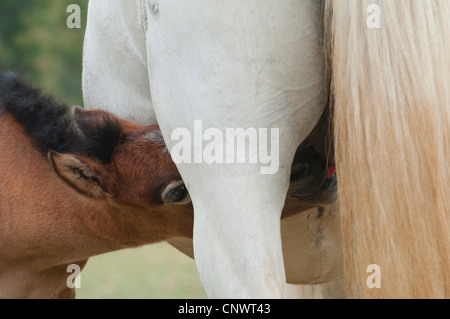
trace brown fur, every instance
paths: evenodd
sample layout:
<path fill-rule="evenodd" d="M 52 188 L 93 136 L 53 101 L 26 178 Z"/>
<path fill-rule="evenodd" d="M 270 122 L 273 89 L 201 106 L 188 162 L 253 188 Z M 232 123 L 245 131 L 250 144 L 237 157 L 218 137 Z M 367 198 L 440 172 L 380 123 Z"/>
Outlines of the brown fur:
<path fill-rule="evenodd" d="M 10 114 L 5 114 L 0 119 L 0 246 L 0 298 L 54 298 L 59 296 L 74 297 L 74 291 L 66 288 L 66 279 L 71 274 L 66 272 L 67 265 L 77 263 L 82 267 L 91 256 L 111 251 L 160 241 L 173 237 L 192 237 L 193 215 L 191 206 L 180 206 L 163 203 L 158 197 L 164 188 L 171 182 L 181 178 L 169 155 L 163 151 L 164 145 L 149 142 L 133 144 L 143 133 L 157 129 L 153 127 L 141 128 L 136 131 L 124 132 L 128 138 L 117 150 L 110 164 L 106 165 L 84 158 L 94 169 L 101 172 L 105 179 L 102 183 L 102 196 L 86 196 L 69 185 L 56 174 L 47 158 L 36 148 L 34 143 Z M 129 124 L 128 129 L 136 128 Z"/>
<path fill-rule="evenodd" d="M 88 121 L 103 121 L 106 115 L 120 121 L 122 140 L 114 151 L 110 162 L 105 164 L 85 156 L 50 152 L 47 159 L 11 114 L 4 114 L 0 119 L 0 247 L 0 298 L 75 298 L 75 290 L 66 287 L 66 280 L 71 273 L 66 272 L 68 264 L 78 264 L 82 270 L 89 257 L 115 250 L 168 240 L 172 238 L 192 238 L 193 224 L 193 209 L 191 204 L 179 205 L 164 203 L 160 196 L 168 184 L 181 178 L 162 141 L 152 142 L 142 138 L 145 134 L 157 132 L 157 126 L 143 127 L 124 121 L 102 111 L 84 111 L 78 107 L 73 115 L 86 133 L 102 126 Z M 282 218 L 286 218 L 313 207 L 288 197 Z M 77 168 L 77 173 L 89 178 L 72 178 L 74 173 L 70 168 Z"/>

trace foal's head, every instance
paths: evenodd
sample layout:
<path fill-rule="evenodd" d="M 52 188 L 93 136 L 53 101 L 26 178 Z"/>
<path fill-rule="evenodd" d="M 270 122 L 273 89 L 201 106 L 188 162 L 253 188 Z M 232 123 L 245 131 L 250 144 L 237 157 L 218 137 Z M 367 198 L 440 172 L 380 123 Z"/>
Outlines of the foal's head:
<path fill-rule="evenodd" d="M 74 118 L 81 132 L 84 136 L 75 148 L 77 154 L 60 154 L 50 150 L 49 158 L 57 174 L 76 190 L 88 197 L 102 201 L 107 201 L 110 205 L 127 212 L 134 218 L 140 214 L 146 214 L 141 223 L 147 222 L 164 236 L 171 237 L 178 235 L 192 235 L 193 218 L 190 197 L 179 173 L 169 154 L 160 131 L 158 125 L 143 127 L 120 119 L 109 113 L 98 110 L 85 110 L 76 106 L 73 111 Z M 181 234 L 171 234 L 176 232 L 182 229 Z M 168 238 L 157 238 L 161 240 Z"/>

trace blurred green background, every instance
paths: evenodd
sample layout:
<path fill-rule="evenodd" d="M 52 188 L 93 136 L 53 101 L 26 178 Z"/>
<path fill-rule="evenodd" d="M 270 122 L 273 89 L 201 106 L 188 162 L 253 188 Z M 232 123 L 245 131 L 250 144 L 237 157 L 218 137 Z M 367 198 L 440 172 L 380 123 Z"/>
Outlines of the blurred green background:
<path fill-rule="evenodd" d="M 88 0 L 0 0 L 0 68 L 23 71 L 33 83 L 41 87 L 44 91 L 52 94 L 58 100 L 71 105 L 83 105 L 81 87 L 82 57 L 82 46 L 85 29 Z M 205 298 L 206 296 L 200 282 L 194 261 L 180 253 L 167 244 L 158 244 L 135 249 L 124 250 L 91 258 L 81 275 L 81 288 L 77 290 L 77 298 Z M 66 21 L 71 13 L 66 12 L 68 4 L 79 4 L 81 11 L 81 29 L 68 29 Z"/>
<path fill-rule="evenodd" d="M 71 105 L 77 104 L 82 105 L 81 82 L 82 60 L 82 46 L 85 27 L 88 0 L 0 0 L 0 67 L 25 72 L 33 82 L 40 86 L 46 91 Z M 66 21 L 70 14 L 66 12 L 67 6 L 72 3 L 80 5 L 81 13 L 81 29 L 68 29 Z"/>
<path fill-rule="evenodd" d="M 165 243 L 160 243 L 101 255 L 90 259 L 81 274 L 81 288 L 77 289 L 77 299 L 94 299 L 119 298 L 124 299 L 137 298 L 174 299 L 185 298 L 192 299 L 207 298 L 201 285 L 194 260 L 180 253 L 173 247 Z"/>

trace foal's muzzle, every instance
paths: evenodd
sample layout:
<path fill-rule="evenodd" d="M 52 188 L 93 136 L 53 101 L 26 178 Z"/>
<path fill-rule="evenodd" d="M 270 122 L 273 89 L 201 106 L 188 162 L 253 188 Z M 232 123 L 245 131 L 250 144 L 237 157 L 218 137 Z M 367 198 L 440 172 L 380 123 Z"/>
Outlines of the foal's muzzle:
<path fill-rule="evenodd" d="M 295 157 L 291 171 L 290 184 L 288 192 L 289 196 L 297 198 L 303 202 L 315 205 L 327 205 L 335 203 L 337 196 L 337 180 L 334 166 L 329 164 L 312 146 L 306 150 L 298 151 Z"/>

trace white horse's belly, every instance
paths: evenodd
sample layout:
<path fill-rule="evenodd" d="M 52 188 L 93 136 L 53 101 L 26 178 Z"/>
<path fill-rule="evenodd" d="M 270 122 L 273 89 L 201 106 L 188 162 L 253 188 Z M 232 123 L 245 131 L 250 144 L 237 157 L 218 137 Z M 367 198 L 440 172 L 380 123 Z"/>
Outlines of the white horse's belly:
<path fill-rule="evenodd" d="M 101 48 L 92 44 L 101 39 L 101 35 L 87 34 L 89 47 L 101 50 L 109 58 L 102 69 L 95 65 L 95 56 L 98 52 L 85 52 L 85 56 L 92 57 L 85 65 L 84 84 L 87 107 L 102 107 L 139 122 L 151 123 L 155 114 L 170 151 L 176 142 L 171 140 L 171 133 L 178 128 L 185 128 L 194 133 L 194 120 L 201 120 L 204 128 L 215 128 L 224 132 L 228 128 L 279 128 L 279 171 L 272 175 L 261 175 L 261 164 L 200 164 L 180 163 L 178 167 L 190 193 L 195 208 L 194 237 L 196 261 L 204 287 L 209 296 L 227 298 L 248 297 L 285 297 L 284 289 L 285 277 L 281 249 L 280 218 L 289 182 L 290 169 L 295 150 L 316 124 L 325 106 L 324 69 L 319 2 L 306 0 L 284 0 L 223 1 L 215 0 L 184 1 L 166 0 L 158 2 L 158 11 L 147 0 L 128 6 L 128 1 L 115 2 L 124 12 L 115 12 L 115 16 L 136 16 L 132 20 L 124 18 L 126 27 L 117 27 L 116 33 L 131 32 L 125 40 L 119 36 Z M 90 2 L 90 10 L 100 11 L 109 7 L 111 2 Z M 146 58 L 148 77 L 139 66 Z M 126 46 L 125 57 L 113 48 Z M 103 24 L 99 22 L 87 30 L 92 33 Z M 107 68 L 113 68 L 107 75 L 95 78 Z M 113 83 L 109 88 L 105 87 L 109 80 Z M 143 92 L 148 84 L 151 92 Z M 145 48 L 146 56 L 141 55 Z"/>
<path fill-rule="evenodd" d="M 287 282 L 293 284 L 300 284 L 311 285 L 329 282 L 343 278 L 343 265 L 341 243 L 340 221 L 336 206 L 332 205 L 323 209 L 323 212 L 314 209 L 286 218 L 281 221 L 281 230 L 283 246 L 283 253 L 285 265 Z"/>

